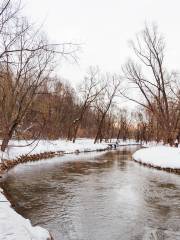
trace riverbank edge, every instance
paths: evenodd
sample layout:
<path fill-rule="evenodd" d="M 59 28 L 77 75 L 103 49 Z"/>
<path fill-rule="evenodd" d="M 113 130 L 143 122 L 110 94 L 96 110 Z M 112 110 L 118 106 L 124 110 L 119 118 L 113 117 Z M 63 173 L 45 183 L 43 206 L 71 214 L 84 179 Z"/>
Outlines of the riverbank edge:
<path fill-rule="evenodd" d="M 6 160 L 3 162 L 3 166 L 4 168 L 2 170 L 2 163 L 0 166 L 0 177 L 2 177 L 11 169 L 17 166 L 17 165 L 29 162 L 33 162 L 41 160 L 43 160 L 56 157 L 65 155 L 70 154 L 76 154 L 92 152 L 96 152 L 109 151 L 112 149 L 107 143 L 107 146 L 104 148 L 93 150 L 87 150 L 81 151 L 77 150 L 72 152 L 59 151 L 53 152 L 54 151 L 40 153 L 38 154 L 27 155 L 23 155 L 13 160 Z M 11 208 L 16 214 L 20 214 L 13 208 L 14 205 L 11 200 L 11 199 L 6 190 L 2 185 L 0 188 L 0 195 L 2 194 L 9 204 L 9 208 Z M 134 146 L 138 146 L 142 144 L 136 143 L 138 144 L 130 143 L 124 144 L 126 143 L 123 144 L 121 144 L 117 147 Z M 43 240 L 53 240 L 53 238 L 50 232 L 49 233 L 49 238 Z M 26 220 L 22 215 L 19 216 L 21 216 Z M 28 220 L 31 222 L 29 219 Z M 2 192 L 1 190 L 2 188 Z"/>
<path fill-rule="evenodd" d="M 179 175 L 180 173 L 180 169 L 167 168 L 163 168 L 159 166 L 155 166 L 151 164 L 144 163 L 133 158 L 132 157 L 133 161 L 134 161 L 139 164 L 143 166 L 159 170 L 161 171 L 165 171 L 170 173 L 174 173 Z"/>
<path fill-rule="evenodd" d="M 180 172 L 180 168 L 166 167 L 156 166 L 150 163 L 143 162 L 140 160 L 134 159 L 136 158 L 132 156 L 132 160 L 137 163 L 143 166 L 151 168 L 162 171 L 165 171 L 171 173 L 178 174 L 179 176 Z M 142 150 L 143 148 L 146 149 L 151 148 L 150 146 L 142 145 Z M 134 153 L 135 154 L 138 150 Z"/>
<path fill-rule="evenodd" d="M 32 230 L 34 231 L 36 227 L 41 228 L 37 231 L 40 232 L 43 232 L 41 231 L 45 232 L 46 230 L 46 236 L 45 238 L 41 238 L 41 239 L 45 240 L 54 240 L 54 239 L 51 234 L 48 230 L 42 227 L 37 226 L 33 226 L 30 219 L 27 219 L 25 218 L 19 213 L 14 209 L 14 204 L 12 202 L 11 198 L 6 190 L 5 191 L 2 185 L 0 188 L 0 199 L 3 199 L 2 203 L 5 203 L 6 205 L 5 210 L 6 212 L 10 212 L 10 210 L 12 214 L 15 215 L 14 221 L 15 220 L 17 220 L 15 219 L 21 217 L 23 221 L 23 225 L 22 223 L 21 226 L 22 227 L 24 226 L 27 225 L 27 221 L 30 223 L 28 223 L 31 229 Z M 38 232 L 38 234 L 39 237 L 39 233 Z M 40 239 L 40 238 L 38 238 L 36 239 Z M 1 235 L 0 238 L 1 240 Z M 29 237 L 31 237 L 30 235 Z M 35 239 L 34 237 L 33 239 Z M 44 236 L 44 233 L 43 234 Z"/>
<path fill-rule="evenodd" d="M 56 151 L 50 151 L 33 154 L 27 154 L 21 155 L 18 157 L 14 159 L 4 159 L 4 161 L 0 163 L 0 177 L 1 177 L 8 171 L 18 165 L 21 164 L 29 162 L 34 162 L 36 161 L 43 160 L 56 157 L 61 156 L 68 154 L 75 154 L 92 152 L 96 152 L 107 151 L 113 149 L 117 149 L 112 147 L 113 144 L 109 143 L 106 143 L 103 147 L 95 149 L 92 150 L 92 149 L 79 150 L 77 149 L 74 151 L 67 152 L 66 150 Z M 134 146 L 140 146 L 143 144 L 137 143 L 122 143 L 117 145 L 117 147 Z"/>
<path fill-rule="evenodd" d="M 93 152 L 97 152 L 110 150 L 110 148 L 108 146 L 105 148 L 93 150 L 87 150 L 81 151 L 77 150 L 73 152 L 58 151 L 54 152 L 53 151 L 38 153 L 39 154 L 22 155 L 15 159 L 9 160 L 4 160 L 3 163 L 0 163 L 0 177 L 2 176 L 11 169 L 20 164 L 26 163 L 29 162 L 34 162 L 36 161 L 48 159 L 56 157 L 61 156 L 68 154 L 75 154 Z M 127 146 L 126 144 L 125 146 Z"/>

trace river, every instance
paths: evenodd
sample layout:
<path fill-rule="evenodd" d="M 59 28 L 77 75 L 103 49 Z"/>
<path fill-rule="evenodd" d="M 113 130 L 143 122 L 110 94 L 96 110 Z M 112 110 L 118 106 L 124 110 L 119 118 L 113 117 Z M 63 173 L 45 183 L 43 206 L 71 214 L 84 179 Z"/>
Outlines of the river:
<path fill-rule="evenodd" d="M 173 240 L 180 239 L 180 175 L 172 174 L 166 172 L 148 168 L 140 165 L 131 160 L 132 154 L 138 147 L 122 147 L 117 150 L 102 153 L 90 153 L 75 155 L 67 155 L 65 156 L 33 163 L 22 164 L 9 171 L 3 179 L 1 183 L 7 191 L 11 200 L 14 204 L 15 209 L 25 217 L 30 219 L 34 225 L 40 225 L 51 232 L 55 240 L 145 240 L 166 239 Z"/>

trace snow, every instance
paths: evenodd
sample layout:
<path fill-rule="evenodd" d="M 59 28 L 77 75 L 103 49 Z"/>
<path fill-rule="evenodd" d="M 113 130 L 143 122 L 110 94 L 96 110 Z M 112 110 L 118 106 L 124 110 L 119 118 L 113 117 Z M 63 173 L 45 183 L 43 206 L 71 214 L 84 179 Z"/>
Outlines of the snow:
<path fill-rule="evenodd" d="M 31 141 L 20 140 L 20 141 L 15 140 L 11 140 L 9 144 L 9 148 L 7 149 L 5 153 L 0 152 L 0 158 L 5 159 L 15 159 L 21 155 L 30 154 L 30 155 L 35 154 L 52 151 L 53 152 L 62 151 L 65 153 L 73 153 L 77 151 L 80 152 L 93 151 L 106 149 L 108 145 L 104 143 L 100 143 L 94 144 L 93 139 L 77 139 L 75 143 L 61 139 L 58 140 L 55 140 L 51 141 L 47 140 Z"/>
<path fill-rule="evenodd" d="M 46 240 L 51 239 L 49 232 L 45 229 L 42 228 L 38 226 L 33 227 L 28 219 L 23 218 L 23 217 L 14 211 L 11 207 L 10 203 L 3 194 L 1 188 L 0 191 L 0 240 Z"/>
<path fill-rule="evenodd" d="M 144 164 L 149 164 L 154 167 L 168 168 L 173 169 L 180 169 L 180 148 L 171 147 L 165 146 L 155 146 L 157 147 L 152 147 L 141 149 L 135 152 L 132 157 L 133 157 L 134 160 Z"/>
<path fill-rule="evenodd" d="M 3 159 L 13 160 L 17 158 L 22 155 L 31 154 L 29 155 L 52 151 L 53 152 L 63 151 L 65 153 L 73 153 L 77 151 L 80 152 L 86 152 L 90 151 L 103 150 L 107 149 L 108 145 L 109 144 L 104 142 L 102 143 L 98 143 L 94 144 L 94 140 L 92 139 L 82 138 L 84 139 L 77 139 L 75 143 L 71 141 L 67 141 L 63 139 L 53 140 L 52 141 L 48 140 L 40 140 L 36 141 L 30 140 L 27 141 L 23 140 L 17 141 L 19 140 L 12 140 L 9 142 L 9 146 L 5 153 L 0 152 L 0 162 L 2 158 Z M 137 144 L 134 140 L 129 140 L 124 142 L 120 139 L 119 144 L 124 145 L 133 144 Z M 112 140 L 113 143 L 116 140 Z"/>

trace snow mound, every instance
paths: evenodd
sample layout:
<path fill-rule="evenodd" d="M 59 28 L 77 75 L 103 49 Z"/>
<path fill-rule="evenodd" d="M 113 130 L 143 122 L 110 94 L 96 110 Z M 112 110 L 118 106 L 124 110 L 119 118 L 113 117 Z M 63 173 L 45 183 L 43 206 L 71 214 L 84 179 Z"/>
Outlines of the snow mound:
<path fill-rule="evenodd" d="M 133 157 L 134 160 L 144 164 L 150 164 L 151 166 L 164 168 L 179 169 L 180 169 L 180 148 L 171 147 L 163 146 L 156 146 L 158 147 L 153 147 L 141 149 L 135 152 L 132 157 Z"/>

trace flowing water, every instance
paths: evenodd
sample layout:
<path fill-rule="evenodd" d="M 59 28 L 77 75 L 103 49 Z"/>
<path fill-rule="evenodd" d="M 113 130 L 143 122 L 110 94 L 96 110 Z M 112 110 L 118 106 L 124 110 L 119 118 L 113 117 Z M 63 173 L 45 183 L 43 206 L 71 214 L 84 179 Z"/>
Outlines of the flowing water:
<path fill-rule="evenodd" d="M 7 190 L 16 210 L 25 217 L 30 219 L 35 226 L 37 224 L 48 229 L 52 234 L 55 240 L 136 240 L 147 239 L 151 240 L 158 239 L 180 240 L 180 175 L 177 175 L 141 166 L 131 160 L 132 153 L 138 148 L 132 147 L 123 147 L 116 151 L 112 151 L 103 153 L 93 153 L 74 155 L 70 155 L 48 160 L 20 165 L 11 170 L 5 177 L 2 183 Z"/>

